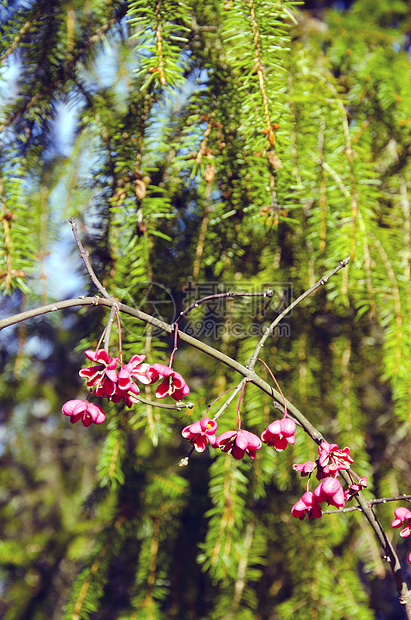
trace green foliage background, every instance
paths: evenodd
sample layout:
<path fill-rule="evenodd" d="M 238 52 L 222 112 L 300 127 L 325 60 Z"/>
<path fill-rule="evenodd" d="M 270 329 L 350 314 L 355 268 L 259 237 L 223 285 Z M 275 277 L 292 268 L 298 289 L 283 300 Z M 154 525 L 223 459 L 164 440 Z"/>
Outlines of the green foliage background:
<path fill-rule="evenodd" d="M 206 287 L 218 282 L 222 290 L 292 284 L 294 298 L 349 254 L 351 264 L 297 309 L 264 349 L 264 357 L 288 397 L 329 440 L 351 447 L 357 473 L 369 476 L 369 498 L 408 493 L 411 485 L 409 439 L 411 407 L 410 162 L 411 91 L 409 50 L 411 17 L 409 2 L 357 0 L 348 11 L 327 10 L 315 15 L 285 0 L 197 1 L 34 0 L 2 3 L 0 61 L 5 69 L 16 70 L 19 82 L 11 89 L 11 73 L 3 73 L 0 115 L 0 280 L 3 317 L 56 298 L 53 255 L 66 265 L 65 291 L 96 293 L 90 283 L 73 275 L 84 272 L 69 234 L 68 216 L 76 216 L 98 276 L 114 297 L 148 312 L 166 288 L 181 311 L 186 283 Z M 105 310 L 90 308 L 41 317 L 1 332 L 0 614 L 7 619 L 273 619 L 401 617 L 393 582 L 371 532 L 358 514 L 300 522 L 292 518 L 289 510 L 305 489 L 291 465 L 316 458 L 316 446 L 299 430 L 296 444 L 281 455 L 263 447 L 255 461 L 237 461 L 213 450 L 193 455 L 184 471 L 176 465 L 188 450 L 180 429 L 203 415 L 209 402 L 238 381 L 234 373 L 198 352 L 181 345 L 174 362 L 190 386 L 194 410 L 180 413 L 135 406 L 130 411 L 104 403 L 108 423 L 87 429 L 69 425 L 59 412 L 65 400 L 87 395 L 78 375 L 85 349 L 95 347 L 108 316 Z M 224 335 L 196 334 L 246 365 L 259 338 L 247 331 L 236 337 L 233 324 L 263 326 L 270 318 L 241 302 L 229 302 L 219 325 Z M 124 355 L 145 353 L 149 361 L 167 363 L 172 341 L 129 318 L 123 320 Z M 258 434 L 278 415 L 270 399 L 249 384 L 242 403 L 243 427 Z M 71 110 L 75 123 L 68 145 L 62 145 L 58 124 Z M 221 431 L 233 428 L 237 414 L 233 404 L 219 421 Z M 194 330 L 212 311 L 202 307 L 182 328 Z M 375 509 L 389 532 L 393 504 Z M 117 333 L 113 331 L 111 353 L 116 355 Z M 405 543 L 398 550 L 403 560 L 410 550 Z M 73 258 L 60 254 L 69 243 Z"/>

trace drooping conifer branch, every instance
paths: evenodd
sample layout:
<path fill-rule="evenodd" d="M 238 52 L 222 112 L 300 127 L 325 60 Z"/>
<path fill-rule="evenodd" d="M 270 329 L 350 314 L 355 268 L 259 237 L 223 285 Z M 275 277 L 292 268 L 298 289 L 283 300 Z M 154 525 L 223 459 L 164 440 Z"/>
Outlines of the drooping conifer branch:
<path fill-rule="evenodd" d="M 260 38 L 254 5 L 254 0 L 249 0 L 248 4 L 250 12 L 252 27 L 254 46 L 255 50 L 256 68 L 258 77 L 258 81 L 263 103 L 263 108 L 266 124 L 268 140 L 272 146 L 275 142 L 275 138 L 270 117 L 269 106 L 265 85 L 264 76 L 264 69 L 261 57 L 260 42 Z"/>
<path fill-rule="evenodd" d="M 33 24 L 34 24 L 41 14 L 38 10 L 20 29 L 12 42 L 9 47 L 0 57 L 0 66 L 6 58 L 15 51 L 24 35 L 28 32 Z"/>
<path fill-rule="evenodd" d="M 397 375 L 399 371 L 399 367 L 402 357 L 402 343 L 403 337 L 402 318 L 403 314 L 399 288 L 395 273 L 384 247 L 376 237 L 370 233 L 369 233 L 375 244 L 385 267 L 392 289 L 394 303 L 396 328 L 396 341 L 397 343 L 395 357 L 395 365 L 393 369 L 393 374 Z"/>
<path fill-rule="evenodd" d="M 161 21 L 161 0 L 157 2 L 155 14 L 156 14 L 156 31 L 155 29 L 158 58 L 158 78 L 161 84 L 164 85 L 166 84 L 166 79 L 164 71 L 163 46 L 162 32 Z"/>
<path fill-rule="evenodd" d="M 76 620 L 80 618 L 80 613 L 83 607 L 83 605 L 90 587 L 91 587 L 94 576 L 98 571 L 101 564 L 109 550 L 111 540 L 122 526 L 127 517 L 123 513 L 115 521 L 112 528 L 109 533 L 105 542 L 98 555 L 91 566 L 88 577 L 84 581 L 73 609 L 73 620 Z"/>
<path fill-rule="evenodd" d="M 69 60 L 62 70 L 63 76 L 62 78 L 43 86 L 34 96 L 27 100 L 4 121 L 0 126 L 0 133 L 6 128 L 22 117 L 40 101 L 47 98 L 58 88 L 65 84 L 69 80 L 73 78 L 73 72 L 77 65 L 92 46 L 99 42 L 106 33 L 124 17 L 124 13 L 120 11 L 116 17 L 109 20 L 93 34 L 79 51 L 73 56 Z"/>
<path fill-rule="evenodd" d="M 0 214 L 4 235 L 4 243 L 6 258 L 6 268 L 4 273 L 0 273 L 0 278 L 5 278 L 5 284 L 7 289 L 10 289 L 13 274 L 12 265 L 12 251 L 10 231 L 10 222 L 13 218 L 13 214 L 7 207 L 5 201 L 3 180 L 0 176 L 0 197 L 1 209 Z"/>
<path fill-rule="evenodd" d="M 278 225 L 279 218 L 278 215 L 278 205 L 275 181 L 274 171 L 281 168 L 281 163 L 275 151 L 274 145 L 275 143 L 275 135 L 273 129 L 272 119 L 270 118 L 269 103 L 265 83 L 265 70 L 261 56 L 260 35 L 254 5 L 254 0 L 249 0 L 248 3 L 252 26 L 253 40 L 255 51 L 256 68 L 258 77 L 258 82 L 262 100 L 266 126 L 265 132 L 269 142 L 269 147 L 267 151 L 267 155 L 269 167 L 269 186 L 271 194 L 271 208 L 274 212 L 274 225 Z"/>
<path fill-rule="evenodd" d="M 323 254 L 325 252 L 326 242 L 326 224 L 327 220 L 326 215 L 327 198 L 326 193 L 326 184 L 324 172 L 324 123 L 322 122 L 319 133 L 318 138 L 318 150 L 320 157 L 321 172 L 320 175 L 320 205 L 321 213 L 320 236 L 320 250 Z"/>
<path fill-rule="evenodd" d="M 351 141 L 346 108 L 337 94 L 337 104 L 341 112 L 342 123 L 345 141 L 345 151 L 349 167 L 349 175 L 351 187 L 350 196 L 352 216 L 352 234 L 351 257 L 355 258 L 356 235 L 357 217 L 362 232 L 365 237 L 367 233 L 359 207 L 359 201 L 354 168 L 354 150 Z M 374 313 L 374 296 L 371 275 L 371 259 L 367 240 L 363 243 L 364 253 L 364 266 L 366 277 L 367 290 L 369 295 L 371 310 Z"/>

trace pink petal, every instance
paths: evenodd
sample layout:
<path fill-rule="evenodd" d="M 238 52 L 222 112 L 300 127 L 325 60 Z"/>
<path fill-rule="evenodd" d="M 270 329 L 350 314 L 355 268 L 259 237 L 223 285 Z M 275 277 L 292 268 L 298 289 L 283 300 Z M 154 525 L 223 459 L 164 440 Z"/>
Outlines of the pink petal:
<path fill-rule="evenodd" d="M 78 399 L 73 399 L 75 400 L 70 400 L 65 403 L 62 408 L 62 413 L 65 415 L 69 416 L 77 414 L 80 411 L 85 410 L 86 406 L 86 402 Z M 80 404 L 80 409 L 79 407 Z"/>
<path fill-rule="evenodd" d="M 237 435 L 237 431 L 226 431 L 217 437 L 217 445 L 219 446 L 224 445 L 228 442 L 235 436 Z"/>
<path fill-rule="evenodd" d="M 399 508 L 395 509 L 394 513 L 397 519 L 399 519 L 402 521 L 404 521 L 411 518 L 411 511 L 408 509 L 404 507 L 397 507 Z"/>
<path fill-rule="evenodd" d="M 202 435 L 200 435 L 192 442 L 197 452 L 204 452 L 207 446 L 207 438 Z"/>
<path fill-rule="evenodd" d="M 170 388 L 169 383 L 169 379 L 166 377 L 163 381 L 157 388 L 156 393 L 156 397 L 159 398 L 163 398 L 169 394 L 169 390 Z"/>
<path fill-rule="evenodd" d="M 267 431 L 268 431 L 273 435 L 277 435 L 281 434 L 281 421 L 279 420 L 275 420 L 268 426 Z"/>
<path fill-rule="evenodd" d="M 256 450 L 261 448 L 262 444 L 261 440 L 258 436 L 253 433 L 244 430 L 240 430 L 239 432 L 238 430 L 238 435 L 245 436 L 247 440 L 248 444 L 248 447 L 253 449 Z"/>
<path fill-rule="evenodd" d="M 245 453 L 245 449 L 240 448 L 238 445 L 234 444 L 234 445 L 231 452 L 232 456 L 237 460 L 241 460 L 244 457 Z"/>
<path fill-rule="evenodd" d="M 102 424 L 105 420 L 105 415 L 102 409 L 98 406 L 92 403 L 87 403 L 87 412 L 90 416 L 93 422 L 97 424 Z"/>
<path fill-rule="evenodd" d="M 149 373 L 150 369 L 151 368 L 149 364 L 141 364 L 138 369 L 134 369 L 132 373 L 132 376 L 142 383 L 147 385 L 151 383 L 152 383 L 152 377 Z M 156 372 L 157 376 L 158 378 L 158 374 Z"/>
<path fill-rule="evenodd" d="M 159 363 L 156 363 L 152 365 L 154 369 L 160 376 L 165 377 L 169 377 L 169 376 L 174 374 L 174 370 L 173 369 L 169 367 Z"/>
<path fill-rule="evenodd" d="M 130 363 L 133 367 L 134 368 L 138 365 L 142 363 L 146 356 L 143 354 L 141 355 L 133 355 L 130 360 L 129 365 Z"/>
<path fill-rule="evenodd" d="M 279 452 L 283 452 L 286 448 L 288 444 L 288 442 L 286 438 L 282 437 L 276 437 L 274 440 L 273 444 L 272 444 L 276 451 Z"/>
<path fill-rule="evenodd" d="M 294 421 L 290 419 L 286 418 L 285 418 L 280 421 L 281 430 L 284 435 L 288 437 L 294 435 L 296 431 L 296 425 Z"/>

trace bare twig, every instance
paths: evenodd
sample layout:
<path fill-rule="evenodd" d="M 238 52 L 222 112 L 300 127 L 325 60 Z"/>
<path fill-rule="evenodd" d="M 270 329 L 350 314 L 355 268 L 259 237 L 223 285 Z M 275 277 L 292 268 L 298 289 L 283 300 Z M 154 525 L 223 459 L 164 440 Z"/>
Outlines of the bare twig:
<path fill-rule="evenodd" d="M 259 353 L 265 342 L 273 333 L 275 328 L 282 319 L 285 316 L 295 307 L 300 304 L 303 300 L 320 287 L 328 282 L 329 278 L 333 276 L 349 263 L 350 257 L 341 260 L 338 266 L 333 269 L 330 273 L 324 276 L 315 284 L 306 291 L 292 303 L 273 321 L 262 337 L 257 345 L 248 365 L 247 368 L 253 370 L 258 357 Z"/>
<path fill-rule="evenodd" d="M 235 299 L 241 297 L 266 297 L 270 298 L 274 295 L 272 289 L 268 289 L 262 293 L 253 293 L 237 292 L 229 291 L 225 293 L 209 295 L 194 302 L 183 311 L 180 314 L 176 320 L 173 325 L 179 325 L 186 316 L 195 308 L 202 304 L 212 300 L 221 299 Z"/>
<path fill-rule="evenodd" d="M 316 443 L 320 444 L 324 440 L 321 434 L 294 405 L 285 399 L 275 390 L 258 376 L 253 370 L 259 351 L 280 320 L 294 307 L 323 284 L 348 263 L 349 257 L 340 262 L 338 266 L 327 275 L 322 277 L 318 282 L 302 295 L 277 317 L 258 344 L 247 368 L 243 366 L 234 360 L 210 346 L 181 332 L 180 338 L 192 346 L 225 364 L 242 375 L 243 379 L 214 417 L 215 420 L 225 409 L 243 387 L 246 381 L 253 383 L 277 402 L 283 402 L 289 412 L 301 425 L 305 431 Z M 111 297 L 103 287 L 105 298 L 96 297 L 80 298 L 59 302 L 24 312 L 4 320 L 0 321 L 0 329 L 43 314 L 65 308 L 84 305 L 99 305 L 116 309 L 157 327 L 171 335 L 175 329 L 175 324 L 169 325 L 136 309 L 126 306 Z M 396 585 L 400 602 L 404 607 L 407 619 L 411 620 L 411 605 L 410 594 L 406 585 L 398 557 L 394 549 L 372 509 L 372 504 L 366 500 L 361 491 L 355 499 L 374 531 L 385 553 L 385 558 L 389 561 Z M 94 274 L 80 241 L 79 248 L 93 281 L 100 290 L 100 284 Z M 341 471 L 341 476 L 349 486 L 351 481 L 346 471 Z M 408 496 L 401 496 L 401 499 L 408 499 Z M 171 407 L 176 408 L 177 404 Z"/>
<path fill-rule="evenodd" d="M 83 245 L 80 239 L 77 228 L 77 223 L 74 217 L 70 217 L 69 221 L 71 225 L 74 236 L 80 251 L 80 255 L 83 260 L 91 279 L 97 288 L 100 292 L 106 299 L 110 299 L 111 295 L 107 291 L 100 282 L 95 274 L 89 259 L 89 252 L 85 250 Z"/>
<path fill-rule="evenodd" d="M 111 309 L 110 314 L 104 334 L 104 338 L 103 340 L 104 344 L 104 348 L 108 354 L 111 332 L 113 324 L 113 323 L 118 312 L 118 307 L 117 305 L 113 305 Z"/>
<path fill-rule="evenodd" d="M 186 408 L 192 409 L 195 403 L 189 402 L 182 403 L 184 402 L 179 401 L 174 404 L 167 404 L 156 401 L 146 399 L 138 395 L 137 397 L 139 402 L 154 407 L 166 409 L 176 410 L 180 411 Z"/>
<path fill-rule="evenodd" d="M 404 495 L 381 498 L 369 500 L 367 502 L 369 506 L 381 504 L 385 504 L 392 501 L 406 501 L 411 502 L 411 495 L 402 494 Z M 330 510 L 322 511 L 323 515 L 335 514 L 339 514 L 347 512 L 358 511 L 362 511 L 362 507 L 360 505 L 356 506 L 347 507 L 337 510 Z"/>

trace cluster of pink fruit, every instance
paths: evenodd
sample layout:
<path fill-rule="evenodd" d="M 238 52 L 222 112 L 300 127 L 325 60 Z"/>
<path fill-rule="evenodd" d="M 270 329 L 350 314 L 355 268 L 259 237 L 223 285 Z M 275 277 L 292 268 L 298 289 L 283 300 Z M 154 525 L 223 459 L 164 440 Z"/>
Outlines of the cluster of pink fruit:
<path fill-rule="evenodd" d="M 322 513 L 321 504 L 325 502 L 338 508 L 343 508 L 346 501 L 351 499 L 363 488 L 367 486 L 367 477 L 362 477 L 345 491 L 337 478 L 340 470 L 348 470 L 353 460 L 349 455 L 350 448 L 339 449 L 337 444 L 330 444 L 323 441 L 318 448 L 319 455 L 316 461 L 293 466 L 294 470 L 300 471 L 302 476 L 311 475 L 313 471 L 317 469 L 317 479 L 321 481 L 312 494 L 308 489 L 292 508 L 291 512 L 293 516 L 302 520 L 307 516 L 311 519 L 321 517 Z M 263 442 L 272 447 L 278 452 L 283 452 L 288 444 L 295 444 L 296 422 L 284 416 L 281 420 L 277 420 L 271 423 L 261 435 L 261 439 L 256 435 L 240 428 L 236 431 L 227 431 L 216 437 L 217 422 L 206 417 L 184 428 L 181 434 L 200 452 L 204 451 L 208 441 L 214 448 L 219 448 L 224 452 L 229 452 L 237 459 L 242 459 L 246 453 L 253 459 L 257 450 L 261 448 Z"/>
<path fill-rule="evenodd" d="M 361 477 L 357 482 L 352 484 L 344 491 L 338 477 L 340 470 L 349 470 L 353 460 L 349 454 L 350 448 L 339 449 L 337 444 L 330 444 L 324 441 L 318 446 L 318 459 L 314 462 L 309 462 L 294 465 L 293 469 L 300 472 L 302 476 L 310 476 L 316 468 L 316 476 L 320 483 L 313 492 L 307 490 L 300 499 L 292 506 L 291 514 L 302 521 L 307 515 L 309 519 L 322 517 L 321 503 L 326 503 L 340 509 L 344 507 L 346 501 L 350 500 L 361 490 L 366 487 L 368 482 L 366 477 Z"/>
<path fill-rule="evenodd" d="M 395 518 L 391 525 L 394 528 L 402 527 L 400 534 L 401 537 L 407 537 L 411 535 L 411 511 L 404 507 L 398 507 L 394 512 Z M 408 556 L 408 562 L 411 562 L 411 552 Z"/>
<path fill-rule="evenodd" d="M 90 391 L 85 401 L 78 399 L 67 401 L 62 408 L 62 413 L 68 416 L 73 424 L 81 419 L 84 426 L 89 426 L 93 423 L 100 424 L 105 421 L 105 414 L 100 407 L 88 401 L 89 396 L 93 393 L 97 396 L 106 398 L 116 403 L 123 401 L 128 408 L 135 403 L 139 401 L 138 397 L 140 390 L 136 382 L 147 385 L 156 383 L 160 378 L 164 379 L 156 389 L 156 398 L 163 398 L 169 395 L 176 400 L 179 401 L 191 391 L 181 375 L 168 366 L 157 363 L 151 365 L 143 362 L 145 355 L 134 355 L 127 364 L 123 365 L 119 357 L 110 358 L 105 348 L 97 351 L 86 350 L 85 355 L 95 364 L 79 371 L 80 376 L 85 378 Z M 119 364 L 121 369 L 116 372 Z"/>
<path fill-rule="evenodd" d="M 212 447 L 219 448 L 224 452 L 230 452 L 235 459 L 240 460 L 247 454 L 250 458 L 254 460 L 256 452 L 262 447 L 262 442 L 274 447 L 276 451 L 283 452 L 288 444 L 295 444 L 295 437 L 296 425 L 294 421 L 284 417 L 283 419 L 272 422 L 268 427 L 261 435 L 261 439 L 253 433 L 241 429 L 240 424 L 237 430 L 226 431 L 217 437 L 216 432 L 218 425 L 216 421 L 206 417 L 185 427 L 182 432 L 183 437 L 189 440 L 190 442 L 198 452 L 204 452 L 208 441 Z"/>
<path fill-rule="evenodd" d="M 86 400 L 74 399 L 65 403 L 62 408 L 63 414 L 69 416 L 72 423 L 82 420 L 83 425 L 87 427 L 93 423 L 100 424 L 105 421 L 105 415 L 102 409 L 88 400 L 91 394 L 108 399 L 116 403 L 123 401 L 128 408 L 139 401 L 138 397 L 140 390 L 136 381 L 144 385 L 153 384 L 163 378 L 156 391 L 156 397 L 160 399 L 169 396 L 179 402 L 191 391 L 181 375 L 170 367 L 157 363 L 151 364 L 143 363 L 145 355 L 134 355 L 127 364 L 123 364 L 119 357 L 110 358 L 105 348 L 96 351 L 86 350 L 85 355 L 91 360 L 92 365 L 79 371 L 80 376 L 84 378 L 90 390 Z M 338 477 L 340 470 L 348 470 L 353 462 L 349 454 L 350 448 L 339 449 L 337 445 L 323 441 L 319 446 L 317 461 L 293 465 L 294 470 L 300 472 L 302 476 L 310 476 L 316 469 L 316 477 L 320 482 L 313 492 L 307 490 L 291 509 L 291 514 L 302 521 L 307 515 L 309 519 L 322 517 L 321 504 L 326 503 L 340 509 L 361 490 L 367 486 L 367 477 L 360 478 L 344 491 Z M 296 423 L 285 415 L 281 420 L 275 420 L 262 432 L 260 437 L 248 431 L 241 429 L 240 421 L 237 430 L 224 431 L 220 436 L 215 435 L 218 425 L 216 421 L 206 417 L 183 428 L 182 434 L 198 452 L 204 452 L 208 441 L 211 446 L 232 455 L 235 459 L 240 460 L 247 454 L 253 460 L 263 442 L 272 447 L 278 452 L 283 452 L 288 444 L 295 444 Z M 395 512 L 395 520 L 391 523 L 394 528 L 404 526 L 400 533 L 403 538 L 411 535 L 411 511 L 406 508 L 397 508 Z M 411 562 L 411 552 L 407 559 Z"/>

